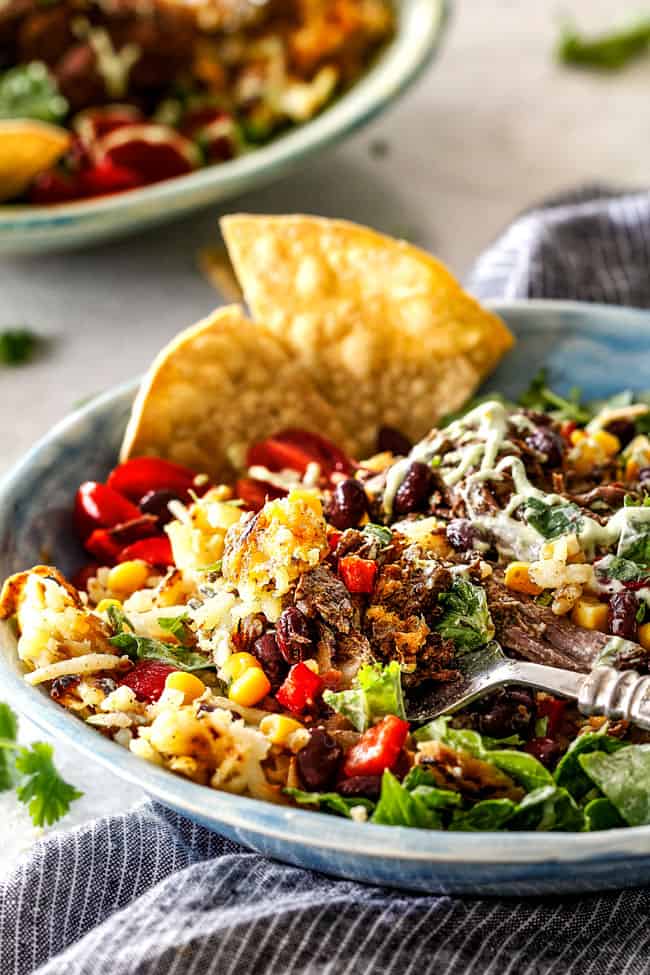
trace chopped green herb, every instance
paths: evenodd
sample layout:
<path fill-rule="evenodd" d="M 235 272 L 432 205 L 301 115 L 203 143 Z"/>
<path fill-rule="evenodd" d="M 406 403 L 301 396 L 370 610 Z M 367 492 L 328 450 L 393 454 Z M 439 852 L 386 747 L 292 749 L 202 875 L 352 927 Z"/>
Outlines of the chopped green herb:
<path fill-rule="evenodd" d="M 125 631 L 131 631 L 135 630 L 120 606 L 110 605 L 106 612 L 113 636 Z"/>
<path fill-rule="evenodd" d="M 0 363 L 11 366 L 16 366 L 26 363 L 32 356 L 37 346 L 37 335 L 29 329 L 8 329 L 0 332 Z"/>
<path fill-rule="evenodd" d="M 186 647 L 168 644 L 149 638 L 140 637 L 124 631 L 110 638 L 109 643 L 121 650 L 133 660 L 158 660 L 168 664 L 179 670 L 190 671 L 213 668 L 216 666 L 207 655 L 193 651 Z"/>
<path fill-rule="evenodd" d="M 182 643 L 188 638 L 186 623 L 188 619 L 187 611 L 174 617 L 162 617 L 158 618 L 157 622 L 160 627 L 174 636 Z"/>
<path fill-rule="evenodd" d="M 644 17 L 637 22 L 625 27 L 591 38 L 586 37 L 577 32 L 574 27 L 565 27 L 557 48 L 558 59 L 565 64 L 608 71 L 616 71 L 626 66 L 632 61 L 647 53 L 650 43 L 650 18 Z"/>
<path fill-rule="evenodd" d="M 524 516 L 527 523 L 547 539 L 554 539 L 573 532 L 578 532 L 583 522 L 582 512 L 577 505 L 571 504 L 549 505 L 537 498 L 532 497 L 527 499 L 524 505 Z"/>
<path fill-rule="evenodd" d="M 371 539 L 377 541 L 383 549 L 392 543 L 392 530 L 386 526 L 374 523 L 368 523 L 363 527 L 362 532 Z"/>
<path fill-rule="evenodd" d="M 484 589 L 471 583 L 464 578 L 455 578 L 449 591 L 438 596 L 438 603 L 443 609 L 443 616 L 436 626 L 437 631 L 446 639 L 452 640 L 458 652 L 473 651 L 486 644 L 494 635 L 494 625 L 491 618 Z"/>
<path fill-rule="evenodd" d="M 533 379 L 529 387 L 519 399 L 519 405 L 529 409 L 551 414 L 556 420 L 572 420 L 581 424 L 587 423 L 591 418 L 591 412 L 582 404 L 580 390 L 575 387 L 571 390 L 568 397 L 561 396 L 547 386 L 547 369 L 541 369 Z"/>
<path fill-rule="evenodd" d="M 208 573 L 213 572 L 221 573 L 223 560 L 221 559 L 206 566 L 200 567 L 199 571 L 204 573 Z"/>
<path fill-rule="evenodd" d="M 608 555 L 601 559 L 594 567 L 597 578 L 601 580 L 607 580 L 614 579 L 623 582 L 636 582 L 647 579 L 650 584 L 650 569 L 638 565 L 632 560 L 612 555 Z"/>
<path fill-rule="evenodd" d="M 551 604 L 553 600 L 553 591 L 549 589 L 545 589 L 542 593 L 535 597 L 535 601 L 540 605 L 547 606 Z"/>
<path fill-rule="evenodd" d="M 83 794 L 63 780 L 53 763 L 53 748 L 44 742 L 33 742 L 30 747 L 18 745 L 17 740 L 17 717 L 6 703 L 0 702 L 0 792 L 16 787 L 18 799 L 27 806 L 34 825 L 40 827 L 53 824 L 68 812 L 72 802 Z"/>

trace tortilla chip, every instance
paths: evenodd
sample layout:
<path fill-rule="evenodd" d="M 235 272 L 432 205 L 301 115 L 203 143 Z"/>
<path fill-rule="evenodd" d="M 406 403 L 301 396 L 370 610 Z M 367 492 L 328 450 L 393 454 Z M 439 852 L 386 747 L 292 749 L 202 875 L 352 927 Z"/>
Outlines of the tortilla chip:
<path fill-rule="evenodd" d="M 230 480 L 244 468 L 246 447 L 286 428 L 299 427 L 322 434 L 345 445 L 345 434 L 332 407 L 321 398 L 304 370 L 279 339 L 266 329 L 249 321 L 239 306 L 233 305 L 219 309 L 207 318 L 176 336 L 158 355 L 144 378 L 134 404 L 120 454 L 121 460 L 140 455 L 155 455 L 183 464 L 198 472 L 205 472 L 216 480 Z"/>
<path fill-rule="evenodd" d="M 63 154 L 68 148 L 71 142 L 71 136 L 66 130 L 51 124 L 33 120 L 8 120 L 0 122 L 0 201 L 9 200 L 21 195 L 39 173 L 51 167 Z"/>
<path fill-rule="evenodd" d="M 405 242 L 392 239 L 352 223 L 305 216 L 266 216 L 230 215 L 222 220 L 222 231 L 252 315 L 288 342 L 297 358 L 312 372 L 321 393 L 333 405 L 361 454 L 374 449 L 377 430 L 383 425 L 395 426 L 415 441 L 423 437 L 439 417 L 456 409 L 469 397 L 514 341 L 502 320 L 469 297 L 441 262 Z"/>

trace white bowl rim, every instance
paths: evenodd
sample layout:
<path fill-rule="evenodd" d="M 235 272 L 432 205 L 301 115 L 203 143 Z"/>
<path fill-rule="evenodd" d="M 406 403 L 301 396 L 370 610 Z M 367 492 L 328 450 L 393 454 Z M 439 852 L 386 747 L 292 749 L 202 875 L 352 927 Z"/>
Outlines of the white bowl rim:
<path fill-rule="evenodd" d="M 613 861 L 646 856 L 650 853 L 650 826 L 628 827 L 592 833 L 484 832 L 451 832 L 357 823 L 322 813 L 276 805 L 261 800 L 220 792 L 194 783 L 144 761 L 91 728 L 19 678 L 0 652 L 3 693 L 15 708 L 56 739 L 64 741 L 154 797 L 191 817 L 237 829 L 305 847 L 375 859 L 428 863 L 442 866 L 446 864 L 513 866 Z M 0 481 L 0 500 L 20 482 L 41 450 L 75 426 L 79 419 L 102 409 L 137 386 L 135 379 L 109 390 L 56 424 Z M 497 313 L 510 311 L 604 313 L 617 318 L 647 318 L 650 324 L 650 310 L 572 301 L 520 299 L 485 302 Z"/>
<path fill-rule="evenodd" d="M 88 201 L 36 206 L 26 204 L 0 205 L 0 230 L 33 229 L 43 226 L 85 221 L 109 213 L 113 215 L 125 214 L 151 203 L 182 203 L 183 199 L 214 186 L 221 187 L 225 196 L 231 188 L 236 193 L 246 180 L 259 173 L 270 181 L 275 174 L 280 175 L 297 160 L 331 144 L 369 121 L 417 79 L 437 50 L 449 9 L 450 0 L 408 0 L 404 5 L 404 21 L 377 61 L 356 83 L 321 114 L 267 144 L 231 161 L 203 168 L 189 174 L 126 192 Z"/>

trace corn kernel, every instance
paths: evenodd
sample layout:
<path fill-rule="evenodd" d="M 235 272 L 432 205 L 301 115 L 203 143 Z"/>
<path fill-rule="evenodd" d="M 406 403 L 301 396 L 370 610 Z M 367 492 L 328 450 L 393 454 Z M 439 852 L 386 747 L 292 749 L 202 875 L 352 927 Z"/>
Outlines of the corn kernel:
<path fill-rule="evenodd" d="M 144 586 L 151 572 L 149 565 L 142 560 L 136 559 L 123 562 L 110 569 L 107 580 L 108 588 L 112 590 L 126 594 L 131 594 Z"/>
<path fill-rule="evenodd" d="M 603 461 L 603 452 L 596 442 L 589 441 L 584 441 L 579 446 L 576 452 L 571 454 L 571 458 L 575 471 L 579 474 L 588 474 L 595 466 Z"/>
<path fill-rule="evenodd" d="M 290 736 L 295 732 L 305 728 L 301 723 L 289 717 L 278 714 L 269 714 L 262 719 L 259 726 L 260 731 L 274 744 L 279 745 L 286 745 Z"/>
<path fill-rule="evenodd" d="M 606 633 L 608 620 L 608 604 L 586 597 L 580 597 L 574 605 L 571 615 L 572 622 L 576 625 L 591 630 L 597 630 Z"/>
<path fill-rule="evenodd" d="M 624 475 L 626 480 L 634 480 L 638 477 L 640 469 L 639 465 L 634 459 L 630 458 L 626 462 Z"/>
<path fill-rule="evenodd" d="M 205 684 L 194 674 L 181 671 L 174 671 L 168 675 L 165 681 L 165 688 L 182 692 L 184 696 L 184 704 L 190 704 L 204 693 L 205 689 Z"/>
<path fill-rule="evenodd" d="M 585 439 L 587 435 L 584 430 L 576 429 L 571 432 L 570 436 L 570 440 L 571 444 L 575 446 L 581 441 Z"/>
<path fill-rule="evenodd" d="M 271 685 L 264 671 L 259 666 L 249 668 L 237 679 L 231 685 L 228 692 L 228 696 L 230 700 L 245 707 L 251 707 L 259 703 L 271 691 Z"/>
<path fill-rule="evenodd" d="M 650 623 L 642 623 L 638 629 L 638 641 L 645 650 L 650 650 Z"/>
<path fill-rule="evenodd" d="M 99 613 L 105 613 L 110 607 L 114 607 L 118 609 L 122 608 L 122 604 L 119 600 L 112 598 L 104 598 L 97 604 L 96 611 Z"/>
<path fill-rule="evenodd" d="M 233 682 L 237 680 L 250 668 L 260 668 L 260 663 L 251 653 L 241 651 L 232 654 L 226 660 L 222 666 L 221 670 L 226 681 Z"/>
<path fill-rule="evenodd" d="M 529 572 L 529 562 L 514 561 L 508 565 L 505 572 L 505 585 L 512 590 L 533 595 L 538 595 L 543 591 L 541 587 L 537 585 L 530 579 Z"/>
<path fill-rule="evenodd" d="M 621 444 L 618 437 L 606 430 L 598 430 L 591 434 L 591 439 L 596 442 L 606 455 L 609 457 L 613 456 L 621 450 Z"/>

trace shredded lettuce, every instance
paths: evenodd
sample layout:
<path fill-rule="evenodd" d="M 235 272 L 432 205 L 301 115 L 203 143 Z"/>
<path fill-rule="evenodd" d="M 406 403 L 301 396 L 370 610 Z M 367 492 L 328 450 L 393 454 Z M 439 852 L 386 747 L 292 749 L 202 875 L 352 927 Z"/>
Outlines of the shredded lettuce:
<path fill-rule="evenodd" d="M 439 594 L 438 603 L 443 609 L 443 616 L 436 626 L 437 631 L 446 639 L 452 640 L 458 653 L 477 650 L 493 638 L 495 629 L 491 618 L 484 589 L 471 583 L 462 577 L 457 577 L 448 592 Z"/>
<path fill-rule="evenodd" d="M 284 792 L 301 805 L 316 805 L 324 808 L 333 813 L 351 819 L 351 810 L 356 807 L 363 807 L 370 813 L 375 807 L 375 803 L 363 797 L 346 797 L 334 792 L 309 792 L 294 788 L 285 788 Z"/>
<path fill-rule="evenodd" d="M 363 732 L 376 720 L 389 715 L 395 715 L 405 719 L 405 708 L 401 682 L 401 671 L 399 665 L 395 660 L 386 666 L 376 663 L 370 664 L 360 668 L 356 680 L 358 686 L 349 690 L 339 692 L 325 691 L 322 698 L 332 709 L 345 716 L 352 723 L 356 730 Z"/>

